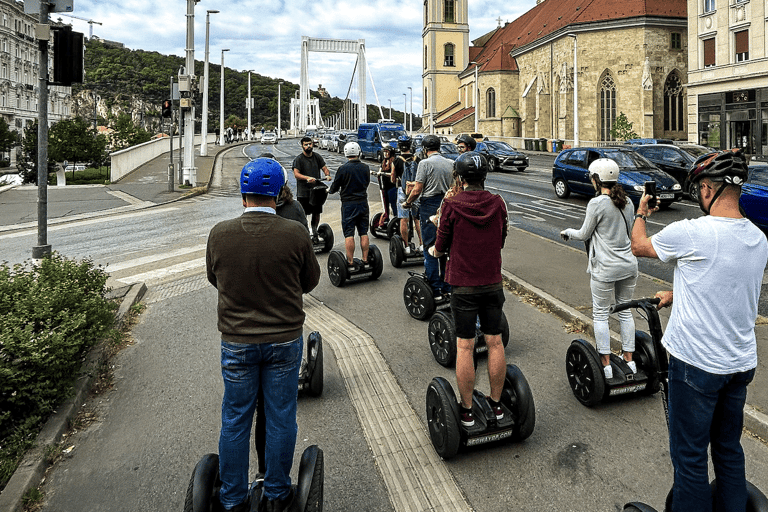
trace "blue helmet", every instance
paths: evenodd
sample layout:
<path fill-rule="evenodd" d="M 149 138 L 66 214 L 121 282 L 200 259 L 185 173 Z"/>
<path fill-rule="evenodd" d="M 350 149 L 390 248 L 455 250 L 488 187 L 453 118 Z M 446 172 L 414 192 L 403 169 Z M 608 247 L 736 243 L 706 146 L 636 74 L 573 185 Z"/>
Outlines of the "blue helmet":
<path fill-rule="evenodd" d="M 274 197 L 278 196 L 285 182 L 284 171 L 282 167 L 275 159 L 261 157 L 247 163 L 243 168 L 241 172 L 240 183 L 240 191 L 244 194 L 254 194 Z"/>

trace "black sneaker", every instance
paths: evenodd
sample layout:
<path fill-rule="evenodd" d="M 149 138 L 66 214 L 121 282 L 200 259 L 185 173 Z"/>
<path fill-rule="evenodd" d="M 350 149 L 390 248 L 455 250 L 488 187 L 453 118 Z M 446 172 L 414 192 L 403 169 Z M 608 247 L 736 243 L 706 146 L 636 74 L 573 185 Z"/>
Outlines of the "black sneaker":
<path fill-rule="evenodd" d="M 466 409 L 460 405 L 460 418 L 462 426 L 466 427 L 470 427 L 474 426 L 475 422 L 473 413 L 472 409 Z"/>
<path fill-rule="evenodd" d="M 316 233 L 312 235 L 312 243 L 315 244 L 320 244 L 319 235 Z"/>
<path fill-rule="evenodd" d="M 497 420 L 502 420 L 504 417 L 504 412 L 500 402 L 493 401 L 488 395 L 487 399 L 490 406 Z"/>

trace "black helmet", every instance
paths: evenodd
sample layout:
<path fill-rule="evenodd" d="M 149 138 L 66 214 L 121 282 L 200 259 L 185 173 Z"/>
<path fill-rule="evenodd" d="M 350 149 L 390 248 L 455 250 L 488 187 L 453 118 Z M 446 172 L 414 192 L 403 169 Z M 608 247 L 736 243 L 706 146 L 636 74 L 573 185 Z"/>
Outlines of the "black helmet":
<path fill-rule="evenodd" d="M 489 171 L 489 166 L 485 157 L 479 153 L 471 151 L 462 154 L 455 160 L 454 169 L 457 175 L 464 181 L 481 181 L 485 179 Z"/>
<path fill-rule="evenodd" d="M 422 140 L 422 147 L 427 151 L 439 151 L 441 144 L 440 139 L 435 135 L 426 135 Z"/>
<path fill-rule="evenodd" d="M 701 194 L 698 195 L 698 201 L 701 210 L 708 215 L 712 205 L 724 190 L 727 185 L 740 186 L 745 182 L 748 176 L 748 165 L 740 148 L 715 152 L 704 155 L 696 160 L 688 174 L 687 180 L 694 185 L 705 178 L 722 183 L 710 202 L 709 209 L 704 208 Z"/>
<path fill-rule="evenodd" d="M 467 134 L 463 134 L 457 138 L 457 145 L 460 143 L 464 143 L 467 147 L 469 151 L 474 151 L 477 144 L 476 140 Z"/>
<path fill-rule="evenodd" d="M 407 135 L 401 135 L 398 139 L 397 144 L 400 151 L 405 152 L 410 152 L 412 147 L 412 139 Z"/>

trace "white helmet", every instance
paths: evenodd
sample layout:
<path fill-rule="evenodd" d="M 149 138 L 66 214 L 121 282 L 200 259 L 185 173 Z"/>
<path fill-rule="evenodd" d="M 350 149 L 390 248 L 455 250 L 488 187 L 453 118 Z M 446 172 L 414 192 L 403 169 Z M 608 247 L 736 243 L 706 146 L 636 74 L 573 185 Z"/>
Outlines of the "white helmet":
<path fill-rule="evenodd" d="M 615 183 L 618 179 L 620 170 L 618 164 L 613 160 L 609 158 L 599 158 L 591 163 L 589 166 L 589 172 L 590 178 L 596 174 L 601 183 Z"/>
<path fill-rule="evenodd" d="M 360 147 L 358 143 L 353 141 L 354 142 L 349 142 L 344 145 L 344 153 L 345 157 L 359 157 L 361 153 Z"/>

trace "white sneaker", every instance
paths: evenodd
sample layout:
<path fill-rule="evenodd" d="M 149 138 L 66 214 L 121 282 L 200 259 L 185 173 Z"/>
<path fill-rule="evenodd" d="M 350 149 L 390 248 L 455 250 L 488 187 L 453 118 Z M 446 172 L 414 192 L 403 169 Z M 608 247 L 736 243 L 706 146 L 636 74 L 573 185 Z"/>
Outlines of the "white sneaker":
<path fill-rule="evenodd" d="M 405 254 L 407 255 L 411 255 L 411 250 L 410 246 L 409 246 L 405 248 Z"/>
<path fill-rule="evenodd" d="M 612 365 L 608 365 L 603 367 L 603 370 L 606 381 L 607 379 L 611 379 L 613 378 Z"/>
<path fill-rule="evenodd" d="M 422 245 L 420 245 L 419 250 L 419 252 L 423 253 L 424 251 L 424 246 Z"/>
<path fill-rule="evenodd" d="M 625 361 L 626 363 L 632 371 L 633 375 L 635 373 L 637 373 L 637 369 L 636 364 L 634 361 Z"/>

